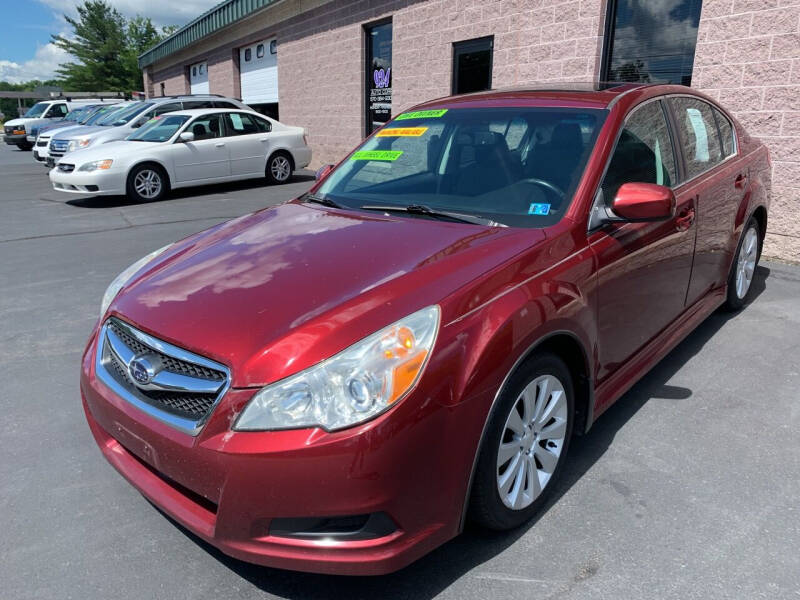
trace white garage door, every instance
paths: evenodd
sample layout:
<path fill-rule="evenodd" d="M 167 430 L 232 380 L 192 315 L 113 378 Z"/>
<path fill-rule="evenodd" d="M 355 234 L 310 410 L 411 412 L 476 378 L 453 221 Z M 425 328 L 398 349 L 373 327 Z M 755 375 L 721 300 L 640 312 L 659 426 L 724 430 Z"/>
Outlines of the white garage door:
<path fill-rule="evenodd" d="M 277 40 L 265 40 L 240 49 L 240 70 L 242 101 L 247 104 L 278 103 L 277 52 Z"/>
<path fill-rule="evenodd" d="M 207 66 L 207 62 L 201 62 L 190 66 L 190 90 L 192 94 L 209 94 L 209 84 Z"/>

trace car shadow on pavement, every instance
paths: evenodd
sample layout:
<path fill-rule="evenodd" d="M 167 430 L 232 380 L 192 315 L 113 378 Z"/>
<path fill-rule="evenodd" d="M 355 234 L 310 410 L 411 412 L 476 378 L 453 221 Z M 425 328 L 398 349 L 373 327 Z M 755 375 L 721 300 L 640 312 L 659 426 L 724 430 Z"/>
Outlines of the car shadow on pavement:
<path fill-rule="evenodd" d="M 160 202 L 228 193 L 237 191 L 271 187 L 264 179 L 248 179 L 239 181 L 221 183 L 177 189 L 169 192 Z M 144 204 L 149 204 L 149 202 L 138 203 L 125 196 L 90 196 L 67 200 L 65 204 L 79 208 L 101 209 L 114 208 Z M 314 172 L 304 171 L 298 171 L 283 185 L 314 181 L 315 177 Z"/>
<path fill-rule="evenodd" d="M 470 526 L 459 536 L 402 570 L 388 575 L 375 577 L 353 577 L 300 573 L 258 566 L 229 557 L 199 538 L 165 515 L 171 522 L 221 563 L 265 592 L 280 597 L 294 600 L 357 599 L 381 600 L 407 598 L 426 600 L 435 597 L 460 577 L 501 553 L 523 536 L 603 455 L 612 443 L 618 431 L 651 399 L 685 401 L 692 397 L 692 390 L 666 384 L 680 368 L 703 349 L 706 343 L 730 320 L 739 314 L 720 309 L 710 316 L 669 354 L 600 417 L 587 434 L 573 439 L 563 475 L 558 485 L 551 492 L 549 500 L 536 517 L 516 530 L 501 533 L 484 531 Z M 760 265 L 754 274 L 752 299 L 756 298 L 765 290 L 765 282 L 771 270 Z M 591 576 L 597 568 L 592 565 L 586 565 L 573 575 L 575 583 Z M 537 577 L 533 564 L 529 576 Z M 531 548 L 530 555 L 535 557 L 537 549 Z"/>

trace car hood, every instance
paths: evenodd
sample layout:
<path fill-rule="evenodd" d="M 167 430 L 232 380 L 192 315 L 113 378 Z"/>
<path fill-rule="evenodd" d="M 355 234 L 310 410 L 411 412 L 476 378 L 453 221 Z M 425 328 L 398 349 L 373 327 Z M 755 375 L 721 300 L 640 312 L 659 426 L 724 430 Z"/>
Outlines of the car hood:
<path fill-rule="evenodd" d="M 74 139 L 86 137 L 90 137 L 100 132 L 107 130 L 111 126 L 98 126 L 92 125 L 90 126 L 80 126 L 69 130 L 68 135 L 64 135 L 62 139 Z"/>
<path fill-rule="evenodd" d="M 62 160 L 71 163 L 80 163 L 90 162 L 95 160 L 116 159 L 134 152 L 140 151 L 153 146 L 153 144 L 144 142 L 132 142 L 124 140 L 119 140 L 96 145 L 83 149 L 75 150 L 67 154 Z"/>
<path fill-rule="evenodd" d="M 174 245 L 135 276 L 112 303 L 110 311 L 155 336 L 229 365 L 236 388 L 264 385 L 312 365 L 340 351 L 364 337 L 425 306 L 439 303 L 458 289 L 545 238 L 541 230 L 485 227 L 424 219 L 335 210 L 293 202 L 229 221 Z M 443 324 L 457 315 L 442 314 Z"/>
<path fill-rule="evenodd" d="M 39 133 L 44 133 L 49 132 L 55 130 L 79 126 L 73 121 L 60 121 L 58 122 L 43 126 L 39 128 Z"/>
<path fill-rule="evenodd" d="M 45 119 L 33 118 L 17 118 L 15 119 L 8 120 L 4 122 L 4 126 L 10 127 L 24 125 L 29 125 L 32 123 L 36 123 Z"/>

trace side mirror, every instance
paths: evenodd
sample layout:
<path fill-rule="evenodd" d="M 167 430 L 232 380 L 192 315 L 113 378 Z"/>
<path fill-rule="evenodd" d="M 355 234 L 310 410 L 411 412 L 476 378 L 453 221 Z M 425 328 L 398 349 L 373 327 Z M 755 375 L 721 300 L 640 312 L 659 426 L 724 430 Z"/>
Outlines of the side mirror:
<path fill-rule="evenodd" d="M 184 131 L 179 136 L 179 141 L 185 143 L 194 141 L 195 137 L 194 132 Z"/>
<path fill-rule="evenodd" d="M 676 206 L 676 200 L 671 188 L 655 184 L 633 182 L 623 184 L 619 189 L 611 205 L 612 212 L 621 220 L 631 222 L 654 222 L 667 220 L 675 216 Z M 610 221 L 618 220 L 611 217 Z"/>
<path fill-rule="evenodd" d="M 320 181 L 326 178 L 330 173 L 333 169 L 333 164 L 327 164 L 317 170 L 315 176 L 315 181 Z"/>

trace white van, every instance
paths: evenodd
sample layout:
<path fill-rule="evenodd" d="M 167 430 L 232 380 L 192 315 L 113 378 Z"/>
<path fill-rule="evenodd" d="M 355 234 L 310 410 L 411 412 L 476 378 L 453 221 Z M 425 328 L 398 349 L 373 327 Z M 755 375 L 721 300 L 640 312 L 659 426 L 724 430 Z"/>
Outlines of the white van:
<path fill-rule="evenodd" d="M 69 100 L 62 98 L 55 99 L 38 102 L 33 106 L 21 117 L 7 121 L 4 125 L 4 135 L 6 144 L 18 146 L 21 150 L 30 150 L 34 144 L 26 138 L 34 127 L 38 127 L 50 121 L 63 119 L 71 110 L 85 104 L 100 103 L 104 100 L 96 99 Z M 106 100 L 110 103 L 119 102 L 119 100 Z"/>

